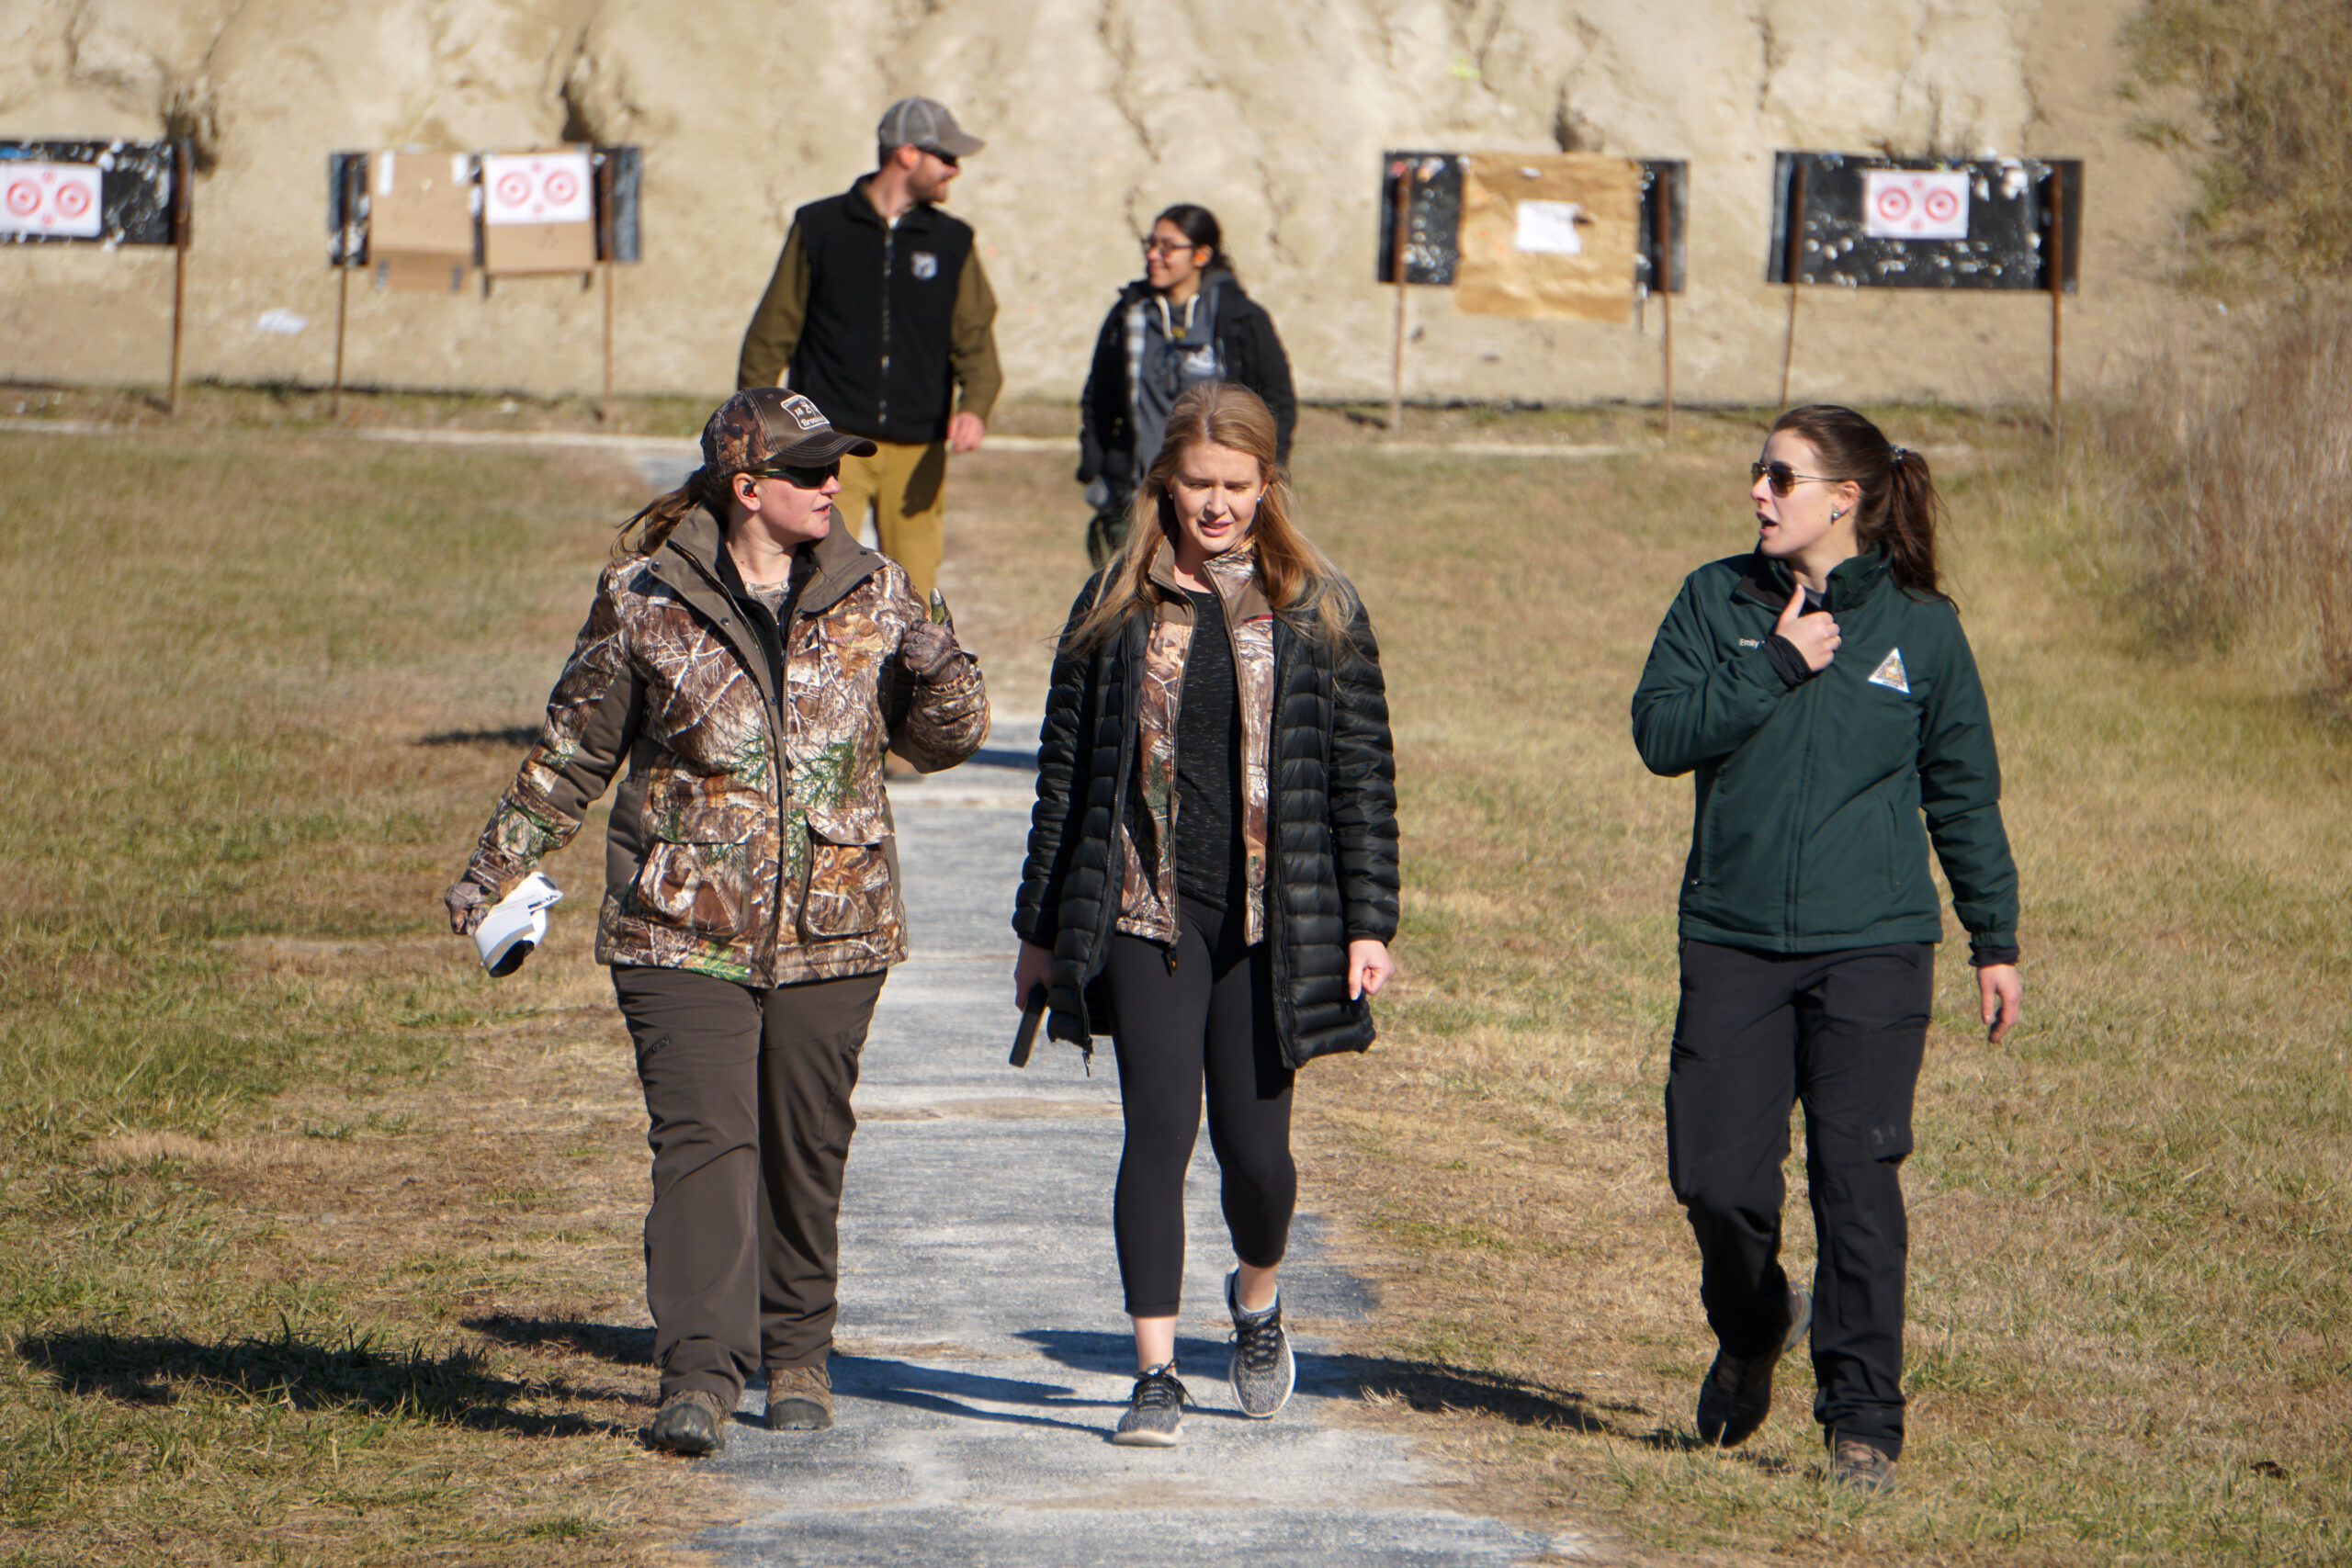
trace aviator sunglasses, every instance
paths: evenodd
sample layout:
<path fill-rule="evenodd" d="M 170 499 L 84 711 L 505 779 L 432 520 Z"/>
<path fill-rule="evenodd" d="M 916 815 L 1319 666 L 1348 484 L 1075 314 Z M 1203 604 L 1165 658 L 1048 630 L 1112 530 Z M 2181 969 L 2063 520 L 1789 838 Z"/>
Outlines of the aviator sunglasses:
<path fill-rule="evenodd" d="M 1841 482 L 1829 477 L 1805 475 L 1795 472 L 1790 464 L 1781 460 L 1758 460 L 1750 464 L 1751 485 L 1756 479 L 1769 478 L 1772 494 L 1785 498 L 1798 482 Z"/>
<path fill-rule="evenodd" d="M 818 466 L 779 465 L 751 470 L 755 476 L 778 478 L 797 489 L 811 491 L 820 489 L 825 483 L 838 476 L 840 466 L 839 459 Z"/>

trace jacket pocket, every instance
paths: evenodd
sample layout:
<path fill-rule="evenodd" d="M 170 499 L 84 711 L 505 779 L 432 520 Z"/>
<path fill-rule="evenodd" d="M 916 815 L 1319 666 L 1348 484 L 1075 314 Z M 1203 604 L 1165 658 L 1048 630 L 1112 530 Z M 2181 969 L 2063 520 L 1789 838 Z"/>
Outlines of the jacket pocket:
<path fill-rule="evenodd" d="M 799 919 L 805 940 L 814 941 L 860 935 L 883 928 L 891 919 L 894 892 L 882 815 L 879 811 L 831 810 L 807 813 L 811 841 L 808 881 Z"/>
<path fill-rule="evenodd" d="M 638 909 L 660 923 L 701 934 L 737 938 L 747 929 L 753 865 L 752 839 L 758 827 L 757 810 L 741 804 L 710 803 L 684 807 L 653 823 L 657 837 L 650 843 L 631 891 Z"/>

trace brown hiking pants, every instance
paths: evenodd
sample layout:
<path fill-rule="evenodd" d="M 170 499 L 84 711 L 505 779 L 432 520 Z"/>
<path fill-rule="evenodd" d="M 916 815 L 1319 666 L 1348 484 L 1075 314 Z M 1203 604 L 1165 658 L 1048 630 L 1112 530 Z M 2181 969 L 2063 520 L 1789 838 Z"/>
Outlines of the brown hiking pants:
<path fill-rule="evenodd" d="M 654 1198 L 644 1226 L 648 1303 L 654 1320 L 662 1396 L 699 1389 L 732 1403 L 762 1367 L 821 1366 L 829 1352 L 836 1310 L 838 1214 L 847 1153 L 856 1121 L 850 1103 L 867 1029 L 886 976 L 882 973 L 762 990 L 675 968 L 615 966 L 615 987 L 632 1038 L 648 1111 Z"/>

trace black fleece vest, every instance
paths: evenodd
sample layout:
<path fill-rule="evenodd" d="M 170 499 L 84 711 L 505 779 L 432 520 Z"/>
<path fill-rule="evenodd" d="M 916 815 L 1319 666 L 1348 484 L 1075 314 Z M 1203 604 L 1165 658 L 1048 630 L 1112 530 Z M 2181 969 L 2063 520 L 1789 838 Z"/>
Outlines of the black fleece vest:
<path fill-rule="evenodd" d="M 920 444 L 944 438 L 952 410 L 951 324 L 958 281 L 974 241 L 969 226 L 927 204 L 916 204 L 893 226 L 885 224 L 859 187 L 806 206 L 796 214 L 810 269 L 806 319 L 790 366 L 789 385 L 816 401 L 838 429 L 894 443 Z"/>

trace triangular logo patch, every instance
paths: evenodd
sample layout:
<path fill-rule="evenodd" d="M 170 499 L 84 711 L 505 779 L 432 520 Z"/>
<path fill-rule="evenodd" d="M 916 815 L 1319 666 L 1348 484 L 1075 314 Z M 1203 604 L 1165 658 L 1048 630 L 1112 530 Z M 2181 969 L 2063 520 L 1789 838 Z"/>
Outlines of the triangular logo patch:
<path fill-rule="evenodd" d="M 1910 690 L 1899 649 L 1891 650 L 1871 675 L 1868 678 L 1869 682 L 1908 694 Z"/>

